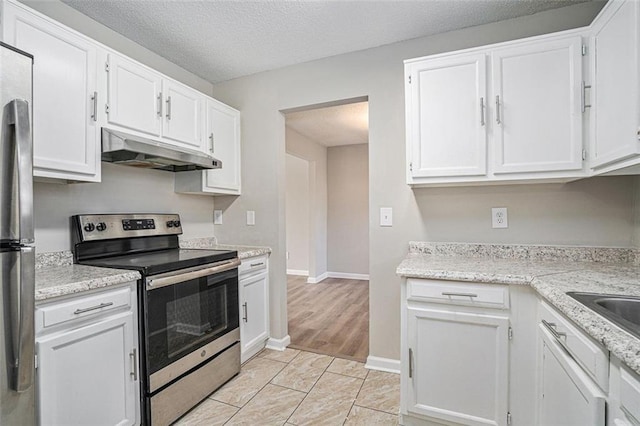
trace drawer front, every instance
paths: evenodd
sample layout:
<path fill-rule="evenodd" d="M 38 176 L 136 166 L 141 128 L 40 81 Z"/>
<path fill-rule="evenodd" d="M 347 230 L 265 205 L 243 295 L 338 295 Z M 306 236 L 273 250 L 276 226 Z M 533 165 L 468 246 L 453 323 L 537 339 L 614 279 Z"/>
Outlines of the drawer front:
<path fill-rule="evenodd" d="M 628 372 L 625 368 L 621 368 L 620 402 L 621 407 L 625 414 L 638 424 L 640 424 L 640 379 L 636 374 Z"/>
<path fill-rule="evenodd" d="M 487 307 L 491 307 L 499 309 L 509 309 L 509 291 L 508 286 L 491 284 L 482 284 L 437 280 L 407 279 L 407 298 L 411 300 L 470 306 Z"/>
<path fill-rule="evenodd" d="M 581 330 L 568 319 L 546 303 L 542 302 L 540 306 L 540 319 L 546 321 L 547 325 L 542 326 L 553 329 L 552 334 L 555 332 L 559 337 L 558 341 L 586 371 L 603 390 L 607 391 L 609 386 L 609 352 Z"/>
<path fill-rule="evenodd" d="M 37 329 L 45 328 L 60 324 L 101 314 L 119 309 L 130 309 L 131 305 L 131 287 L 122 287 L 117 289 L 105 291 L 95 294 L 77 297 L 37 307 L 36 313 Z"/>
<path fill-rule="evenodd" d="M 260 256 L 251 258 L 243 259 L 239 268 L 239 273 L 240 277 L 252 274 L 257 271 L 266 270 L 268 261 L 266 256 Z"/>

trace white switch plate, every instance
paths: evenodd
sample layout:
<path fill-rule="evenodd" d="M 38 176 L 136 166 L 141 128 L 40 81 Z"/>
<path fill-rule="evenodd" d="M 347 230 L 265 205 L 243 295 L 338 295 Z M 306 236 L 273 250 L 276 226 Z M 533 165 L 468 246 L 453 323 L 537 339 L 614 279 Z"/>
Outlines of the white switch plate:
<path fill-rule="evenodd" d="M 500 208 L 492 208 L 492 228 L 508 228 L 508 216 L 506 207 L 502 207 Z"/>
<path fill-rule="evenodd" d="M 214 225 L 220 225 L 223 223 L 222 220 L 222 210 L 214 210 Z"/>
<path fill-rule="evenodd" d="M 392 212 L 392 208 L 390 207 L 384 207 L 380 208 L 380 226 L 391 227 L 393 224 Z"/>
<path fill-rule="evenodd" d="M 255 211 L 247 211 L 247 225 L 251 226 L 255 225 Z"/>

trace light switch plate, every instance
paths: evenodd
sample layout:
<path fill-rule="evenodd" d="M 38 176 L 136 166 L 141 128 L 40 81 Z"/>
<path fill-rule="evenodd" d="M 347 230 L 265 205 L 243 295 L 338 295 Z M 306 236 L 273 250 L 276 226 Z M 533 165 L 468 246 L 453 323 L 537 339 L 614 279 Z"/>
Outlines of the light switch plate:
<path fill-rule="evenodd" d="M 391 207 L 384 207 L 380 208 L 380 226 L 386 227 L 390 227 L 393 226 L 392 209 Z"/>
<path fill-rule="evenodd" d="M 222 220 L 222 210 L 214 210 L 214 225 L 220 225 L 223 223 Z"/>
<path fill-rule="evenodd" d="M 247 225 L 252 226 L 256 225 L 255 224 L 255 211 L 247 211 Z"/>
<path fill-rule="evenodd" d="M 506 207 L 501 207 L 499 208 L 492 208 L 492 228 L 508 228 L 508 216 Z"/>

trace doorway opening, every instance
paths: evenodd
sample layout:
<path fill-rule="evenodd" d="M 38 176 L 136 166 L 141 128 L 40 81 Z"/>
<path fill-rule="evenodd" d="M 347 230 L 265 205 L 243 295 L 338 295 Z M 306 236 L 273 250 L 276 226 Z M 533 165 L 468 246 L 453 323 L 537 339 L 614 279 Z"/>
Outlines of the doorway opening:
<path fill-rule="evenodd" d="M 368 356 L 369 336 L 369 220 L 368 147 L 368 101 L 366 97 L 284 111 L 286 129 L 286 235 L 288 328 L 292 347 L 364 362 Z"/>

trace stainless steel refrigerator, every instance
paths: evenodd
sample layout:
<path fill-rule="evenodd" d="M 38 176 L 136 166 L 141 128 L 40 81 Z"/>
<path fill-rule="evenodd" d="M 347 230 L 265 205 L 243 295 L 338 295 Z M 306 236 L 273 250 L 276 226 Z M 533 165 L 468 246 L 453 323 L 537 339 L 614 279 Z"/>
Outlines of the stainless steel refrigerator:
<path fill-rule="evenodd" d="M 0 425 L 35 425 L 34 345 L 35 254 L 33 214 L 33 183 L 32 172 L 33 154 L 31 114 L 33 57 L 10 46 L 0 43 L 0 104 L 1 124 L 0 137 L 0 266 L 1 288 L 0 318 L 3 326 L 0 332 Z"/>

